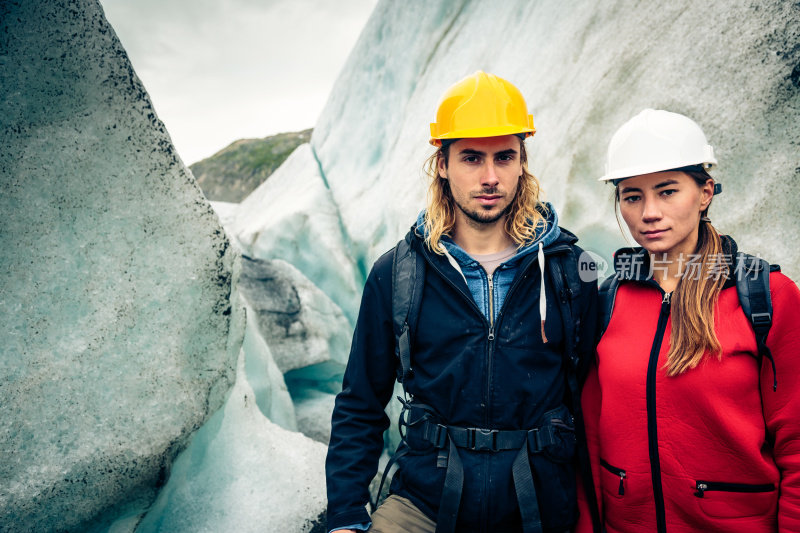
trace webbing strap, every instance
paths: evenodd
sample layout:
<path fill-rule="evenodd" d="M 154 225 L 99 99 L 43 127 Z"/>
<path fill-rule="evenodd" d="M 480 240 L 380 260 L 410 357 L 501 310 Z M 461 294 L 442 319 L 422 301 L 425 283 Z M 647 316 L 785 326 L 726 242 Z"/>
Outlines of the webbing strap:
<path fill-rule="evenodd" d="M 512 475 L 522 518 L 524 533 L 542 533 L 541 516 L 528 453 L 537 453 L 556 441 L 552 424 L 529 430 L 489 430 L 478 428 L 463 428 L 439 424 L 425 419 L 421 425 L 408 427 L 408 432 L 413 433 L 440 449 L 437 466 L 445 467 L 445 456 L 447 470 L 437 520 L 436 533 L 450 533 L 455 531 L 464 479 L 464 474 L 461 460 L 457 450 L 462 448 L 479 451 L 519 450 L 512 464 Z"/>
<path fill-rule="evenodd" d="M 541 521 L 541 516 L 530 464 L 527 446 L 523 446 L 519 451 L 514 460 L 512 467 L 512 474 L 521 515 L 524 533 L 540 533 L 543 531 Z"/>
<path fill-rule="evenodd" d="M 428 422 L 425 416 L 416 419 L 410 418 L 411 408 L 409 402 L 398 396 L 397 400 L 401 403 L 403 407 L 398 418 L 398 431 L 403 442 L 407 444 L 407 433 L 410 431 L 415 431 L 420 424 L 424 424 L 424 431 L 427 431 Z M 375 498 L 374 502 L 370 499 L 369 503 L 371 508 L 371 512 L 374 512 L 381 502 L 382 490 L 392 466 L 402 457 L 409 453 L 412 448 L 400 446 L 390 459 L 385 467 Z M 427 404 L 418 403 L 419 410 L 424 413 L 433 411 Z M 403 428 L 405 428 L 405 434 Z"/>
<path fill-rule="evenodd" d="M 456 529 L 457 518 L 459 510 L 464 478 L 463 466 L 454 442 L 450 439 L 447 469 L 445 479 L 439 511 L 437 516 L 436 533 L 454 533 Z"/>
<path fill-rule="evenodd" d="M 743 311 L 748 318 L 754 330 L 759 357 L 765 357 L 770 361 L 773 374 L 773 391 L 777 390 L 777 375 L 775 361 L 766 343 L 767 337 L 772 324 L 772 308 L 769 284 L 770 266 L 765 260 L 739 252 L 737 259 L 736 282 L 740 301 Z"/>
<path fill-rule="evenodd" d="M 397 342 L 398 357 L 399 357 L 401 365 L 401 378 L 399 381 L 404 384 L 406 380 L 409 376 L 411 371 L 411 356 L 410 351 L 409 328 L 408 323 L 405 323 Z"/>
<path fill-rule="evenodd" d="M 374 513 L 377 507 L 380 503 L 382 490 L 391 468 L 397 460 L 408 453 L 408 447 L 395 453 L 388 462 L 383 472 L 374 503 L 370 500 L 371 513 Z"/>
<path fill-rule="evenodd" d="M 465 428 L 454 426 L 446 426 L 425 419 L 421 425 L 407 428 L 408 433 L 428 442 L 437 448 L 442 449 L 449 443 L 461 448 L 477 451 L 490 451 L 517 450 L 524 447 L 532 453 L 539 453 L 546 447 L 558 442 L 552 424 L 546 424 L 541 427 L 528 430 L 500 430 L 476 428 Z"/>
<path fill-rule="evenodd" d="M 598 290 L 600 311 L 600 320 L 597 335 L 597 340 L 601 337 L 607 328 L 611 318 L 617 292 L 620 282 L 620 278 L 619 274 L 615 273 L 603 281 Z"/>
<path fill-rule="evenodd" d="M 408 236 L 397 244 L 393 253 L 392 284 L 392 316 L 396 340 L 396 351 L 401 363 L 398 372 L 398 381 L 403 384 L 405 391 L 405 382 L 413 372 L 411 357 L 411 332 L 415 330 L 418 318 L 425 277 L 425 260 L 414 248 L 411 242 L 412 237 Z"/>
<path fill-rule="evenodd" d="M 762 279 L 769 276 L 767 267 L 765 274 L 761 275 L 754 279 L 749 276 L 747 278 L 748 290 L 750 298 L 750 313 L 749 318 L 754 330 L 757 343 L 757 347 L 760 355 L 769 359 L 773 372 L 773 390 L 777 390 L 777 378 L 774 358 L 766 344 L 767 337 L 772 324 L 771 307 L 770 296 L 768 287 L 765 287 Z"/>

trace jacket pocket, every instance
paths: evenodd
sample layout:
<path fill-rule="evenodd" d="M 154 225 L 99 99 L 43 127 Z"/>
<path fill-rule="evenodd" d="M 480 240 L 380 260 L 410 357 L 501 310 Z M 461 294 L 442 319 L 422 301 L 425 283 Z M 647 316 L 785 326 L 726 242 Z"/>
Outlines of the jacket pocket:
<path fill-rule="evenodd" d="M 695 496 L 701 498 L 705 497 L 705 491 L 712 491 L 734 492 L 747 493 L 755 493 L 775 491 L 776 487 L 773 483 L 763 484 L 748 484 L 723 482 L 697 481 Z"/>
<path fill-rule="evenodd" d="M 625 492 L 625 481 L 627 474 L 625 470 L 611 465 L 608 462 L 601 458 L 600 463 L 603 468 L 615 476 L 619 477 L 619 486 L 617 492 L 617 496 L 624 496 Z"/>
<path fill-rule="evenodd" d="M 573 417 L 566 406 L 563 405 L 544 414 L 544 423 L 541 429 L 547 432 L 552 436 L 549 443 L 542 448 L 542 452 L 550 461 L 558 463 L 568 463 L 574 460 L 576 453 L 576 437 Z"/>
<path fill-rule="evenodd" d="M 576 484 L 577 476 L 575 467 L 576 441 L 573 418 L 566 406 L 562 405 L 543 414 L 539 430 L 541 434 L 533 440 L 542 445 L 539 452 L 535 451 L 539 446 L 532 446 L 529 438 L 529 458 L 532 469 L 542 524 L 545 530 L 566 530 L 572 528 L 577 520 L 577 501 Z"/>
<path fill-rule="evenodd" d="M 764 516 L 775 513 L 777 506 L 777 495 L 776 485 L 772 483 L 752 484 L 696 480 L 694 495 L 700 507 L 705 514 L 715 517 L 730 518 L 752 516 Z"/>

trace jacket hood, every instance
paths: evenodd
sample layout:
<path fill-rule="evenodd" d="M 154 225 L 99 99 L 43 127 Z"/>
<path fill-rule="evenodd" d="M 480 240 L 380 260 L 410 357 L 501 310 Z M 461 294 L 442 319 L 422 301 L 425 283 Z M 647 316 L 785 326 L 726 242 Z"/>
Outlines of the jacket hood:
<path fill-rule="evenodd" d="M 553 205 L 549 202 L 545 202 L 543 210 L 540 206 L 539 211 L 545 218 L 540 221 L 536 229 L 536 238 L 518 249 L 514 257 L 508 260 L 507 263 L 513 263 L 518 261 L 526 255 L 537 250 L 540 242 L 544 248 L 556 243 L 566 242 L 571 243 L 577 241 L 577 237 L 558 226 L 558 215 Z M 466 263 L 474 261 L 469 255 L 448 236 L 443 236 L 442 241 L 448 253 L 452 255 L 459 263 Z M 425 210 L 421 210 L 413 229 L 417 235 L 423 239 L 427 238 L 428 233 L 424 223 Z"/>

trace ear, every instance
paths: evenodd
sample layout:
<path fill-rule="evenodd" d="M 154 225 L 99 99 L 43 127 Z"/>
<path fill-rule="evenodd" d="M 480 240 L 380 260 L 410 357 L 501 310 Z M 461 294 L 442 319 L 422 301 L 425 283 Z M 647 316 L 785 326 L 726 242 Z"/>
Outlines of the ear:
<path fill-rule="evenodd" d="M 437 168 L 438 174 L 441 179 L 447 179 L 447 168 L 445 158 L 440 154 L 437 158 Z"/>
<path fill-rule="evenodd" d="M 701 212 L 706 210 L 709 206 L 714 195 L 714 183 L 713 179 L 708 179 L 705 184 L 700 187 L 700 208 Z"/>

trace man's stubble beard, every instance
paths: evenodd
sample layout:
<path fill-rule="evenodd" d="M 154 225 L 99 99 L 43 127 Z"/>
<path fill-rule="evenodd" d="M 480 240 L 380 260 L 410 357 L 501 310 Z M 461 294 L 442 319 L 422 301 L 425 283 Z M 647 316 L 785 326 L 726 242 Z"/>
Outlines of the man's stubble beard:
<path fill-rule="evenodd" d="M 469 220 L 477 225 L 486 225 L 493 224 L 508 214 L 513 206 L 514 199 L 510 202 L 499 212 L 493 215 L 479 211 L 467 209 L 456 200 L 454 196 L 451 196 L 451 199 L 456 206 Z M 487 194 L 493 194 L 495 191 L 483 191 Z"/>

